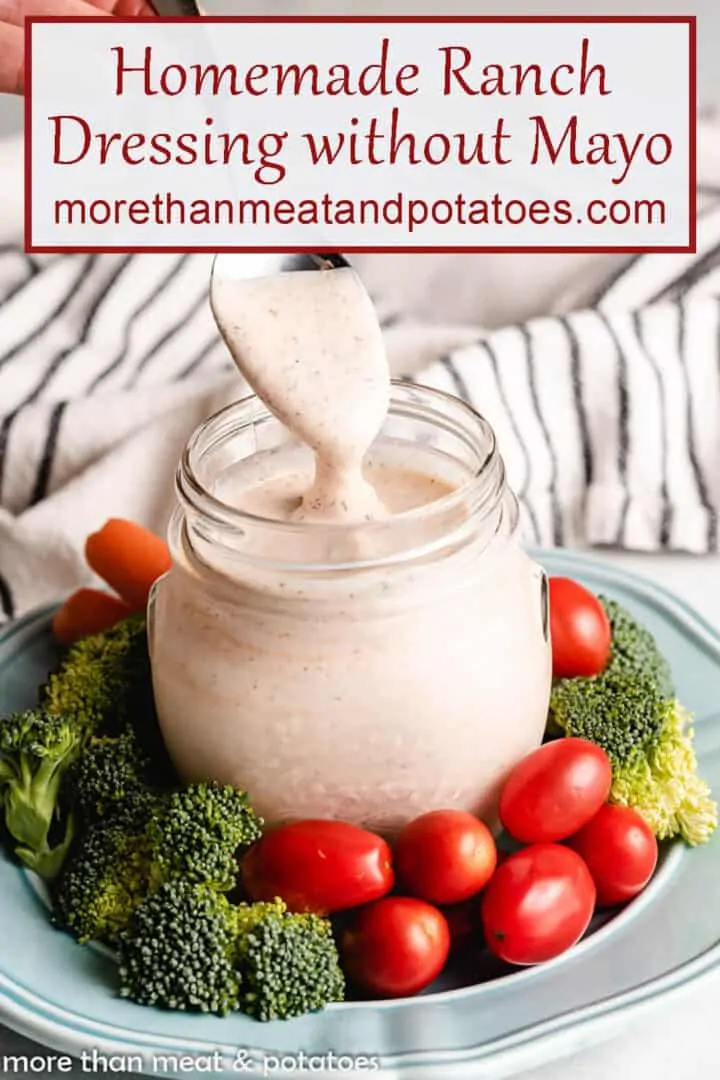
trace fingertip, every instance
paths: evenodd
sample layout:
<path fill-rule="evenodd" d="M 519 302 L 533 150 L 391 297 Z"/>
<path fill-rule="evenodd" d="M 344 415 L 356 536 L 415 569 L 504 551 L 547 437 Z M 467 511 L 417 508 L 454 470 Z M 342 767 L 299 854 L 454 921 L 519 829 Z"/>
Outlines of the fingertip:
<path fill-rule="evenodd" d="M 24 31 L 18 26 L 0 23 L 0 93 L 8 93 L 18 95 L 24 94 L 25 84 L 24 43 Z"/>

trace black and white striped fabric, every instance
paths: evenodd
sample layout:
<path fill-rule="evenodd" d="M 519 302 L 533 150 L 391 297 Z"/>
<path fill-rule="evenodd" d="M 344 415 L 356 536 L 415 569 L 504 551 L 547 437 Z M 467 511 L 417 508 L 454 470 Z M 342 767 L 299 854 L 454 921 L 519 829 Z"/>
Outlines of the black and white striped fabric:
<path fill-rule="evenodd" d="M 617 545 L 631 550 L 717 552 L 720 503 L 720 209 L 709 204 L 700 219 L 698 252 L 693 255 L 648 255 L 624 261 L 578 311 L 559 311 L 489 332 L 467 326 L 425 326 L 378 298 L 394 373 L 462 395 L 492 422 L 532 543 L 543 545 Z M 85 536 L 110 516 L 127 516 L 162 530 L 172 503 L 172 477 L 183 443 L 196 424 L 242 391 L 217 335 L 207 304 L 209 257 L 198 255 L 81 255 L 32 257 L 13 244 L 0 249 L 0 620 L 9 619 L 88 580 L 81 553 Z"/>
<path fill-rule="evenodd" d="M 720 210 L 702 217 L 699 248 L 695 256 L 647 255 L 634 260 L 607 285 L 594 308 L 540 319 L 500 330 L 436 361 L 424 374 L 424 380 L 467 398 L 492 421 L 533 542 L 546 546 L 609 545 L 633 550 L 705 553 L 718 551 L 718 515 L 720 511 Z"/>

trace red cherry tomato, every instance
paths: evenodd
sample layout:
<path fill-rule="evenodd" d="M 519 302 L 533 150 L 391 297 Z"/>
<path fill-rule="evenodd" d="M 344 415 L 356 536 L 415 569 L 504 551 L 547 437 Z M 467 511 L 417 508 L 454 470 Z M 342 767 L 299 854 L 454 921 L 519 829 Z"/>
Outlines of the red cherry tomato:
<path fill-rule="evenodd" d="M 393 857 L 397 881 L 404 892 L 439 905 L 457 904 L 473 896 L 482 890 L 490 879 L 495 869 L 497 858 L 495 842 L 487 826 L 471 814 L 460 810 L 437 810 L 426 813 L 408 824 L 399 835 L 393 849 Z"/>
<path fill-rule="evenodd" d="M 612 781 L 611 763 L 605 751 L 595 744 L 583 739 L 568 737 L 555 740 L 540 747 L 517 764 L 502 787 L 499 803 L 500 819 L 507 832 L 518 841 L 525 843 L 550 843 L 570 837 L 590 821 L 608 798 Z"/>
<path fill-rule="evenodd" d="M 627 902 L 641 892 L 652 878 L 658 859 L 658 845 L 655 837 L 645 820 L 633 809 L 617 805 L 605 805 L 586 826 L 568 841 L 568 845 L 584 859 L 596 884 L 598 906 L 609 907 Z"/>
<path fill-rule="evenodd" d="M 553 959 L 572 947 L 583 935 L 593 915 L 596 891 L 590 871 L 577 853 L 562 845 L 542 844 L 526 848 L 510 856 L 497 871 L 483 895 L 481 913 L 486 942 L 490 950 L 502 960 L 515 965 L 533 965 Z"/>
<path fill-rule="evenodd" d="M 385 898 L 362 909 L 340 939 L 340 951 L 343 968 L 350 981 L 363 990 L 381 997 L 402 997 L 416 994 L 435 980 L 445 965 L 450 949 L 450 933 L 446 919 L 437 908 L 419 899 L 393 896 Z"/>
<path fill-rule="evenodd" d="M 605 669 L 611 653 L 611 629 L 608 617 L 602 605 L 596 596 L 577 582 L 567 578 L 551 577 L 549 581 L 549 608 L 553 663 L 553 676 L 561 678 L 597 675 Z"/>
<path fill-rule="evenodd" d="M 373 901 L 387 894 L 394 886 L 394 874 L 390 847 L 384 839 L 352 824 L 331 820 L 310 820 L 281 826 L 265 834 L 246 854 L 241 864 L 242 880 L 247 895 L 254 901 L 270 901 L 279 896 L 292 912 L 312 912 L 325 915 L 350 909 Z"/>

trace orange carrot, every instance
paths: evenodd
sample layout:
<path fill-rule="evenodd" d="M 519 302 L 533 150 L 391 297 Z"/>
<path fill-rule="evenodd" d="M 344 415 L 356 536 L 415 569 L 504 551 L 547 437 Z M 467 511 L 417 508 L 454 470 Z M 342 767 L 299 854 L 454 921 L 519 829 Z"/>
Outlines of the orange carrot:
<path fill-rule="evenodd" d="M 53 617 L 52 628 L 55 637 L 61 644 L 69 646 L 84 637 L 107 630 L 131 614 L 131 608 L 116 596 L 91 588 L 81 588 L 68 597 Z"/>
<path fill-rule="evenodd" d="M 110 519 L 99 531 L 91 535 L 86 542 L 85 555 L 90 568 L 96 573 L 136 612 L 144 611 L 147 605 L 148 597 L 153 583 L 171 567 L 171 556 L 165 541 L 139 524 L 123 519 Z"/>

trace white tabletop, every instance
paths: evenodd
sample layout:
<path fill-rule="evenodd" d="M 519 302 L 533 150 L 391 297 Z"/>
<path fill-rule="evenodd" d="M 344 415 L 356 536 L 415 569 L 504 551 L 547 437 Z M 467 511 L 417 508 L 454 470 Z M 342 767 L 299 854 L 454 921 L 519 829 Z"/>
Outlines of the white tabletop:
<path fill-rule="evenodd" d="M 666 1080 L 713 1080 L 720 1075 L 720 1045 L 717 1032 L 720 1013 L 720 977 L 708 979 L 639 1018 L 634 1015 L 631 1028 L 604 1044 L 522 1074 L 517 1080 Z M 720 628 L 720 557 L 648 556 L 607 553 L 604 557 L 613 564 L 649 577 L 681 596 L 709 621 Z M 34 1048 L 29 1043 L 0 1027 L 0 1055 L 20 1054 L 29 1056 L 43 1053 L 42 1048 Z M 77 1080 L 89 1074 L 78 1069 L 61 1075 Z"/>

